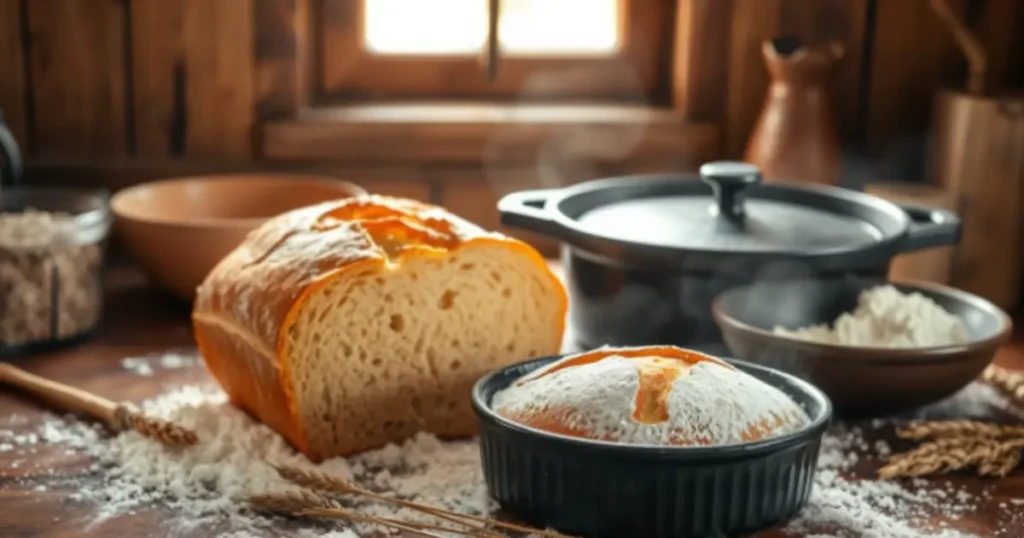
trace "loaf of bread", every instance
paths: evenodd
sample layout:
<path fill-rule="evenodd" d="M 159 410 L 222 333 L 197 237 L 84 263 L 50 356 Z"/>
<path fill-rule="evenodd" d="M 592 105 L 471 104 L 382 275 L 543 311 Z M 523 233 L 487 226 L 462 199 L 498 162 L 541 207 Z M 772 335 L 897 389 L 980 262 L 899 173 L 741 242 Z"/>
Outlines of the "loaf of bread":
<path fill-rule="evenodd" d="M 235 404 L 271 427 L 313 460 L 355 453 L 405 439 L 422 430 L 445 439 L 474 435 L 477 425 L 470 403 L 471 385 L 489 370 L 528 358 L 556 354 L 561 344 L 567 301 L 566 291 L 538 252 L 524 242 L 484 230 L 438 207 L 410 200 L 373 195 L 341 200 L 292 211 L 272 219 L 253 232 L 210 273 L 198 290 L 193 313 L 194 335 L 207 367 Z"/>
<path fill-rule="evenodd" d="M 521 424 L 559 434 L 612 442 L 669 446 L 721 445 L 755 441 L 795 430 L 807 422 L 807 414 L 791 399 L 779 390 L 721 360 L 692 351 L 667 347 L 606 348 L 564 358 L 525 376 L 494 396 L 491 405 L 496 413 Z"/>

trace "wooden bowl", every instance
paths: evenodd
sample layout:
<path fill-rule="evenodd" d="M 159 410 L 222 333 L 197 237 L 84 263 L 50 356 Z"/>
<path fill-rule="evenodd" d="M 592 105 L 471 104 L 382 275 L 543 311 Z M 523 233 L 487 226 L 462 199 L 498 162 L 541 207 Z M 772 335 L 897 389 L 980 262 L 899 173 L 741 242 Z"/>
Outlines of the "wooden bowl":
<path fill-rule="evenodd" d="M 951 396 L 974 380 L 992 360 L 997 350 L 1012 334 L 1012 321 L 1001 309 L 983 298 L 949 287 L 931 283 L 891 282 L 903 293 L 919 292 L 962 319 L 969 333 L 969 342 L 964 345 L 902 349 L 845 346 L 815 343 L 773 333 L 774 326 L 782 326 L 791 329 L 822 323 L 831 324 L 841 313 L 854 310 L 860 291 L 886 282 L 847 279 L 843 280 L 804 280 L 788 282 L 764 282 L 728 290 L 713 300 L 713 313 L 728 348 L 737 358 L 787 371 L 816 385 L 832 399 L 838 414 L 846 416 L 882 416 L 923 406 Z"/>
<path fill-rule="evenodd" d="M 111 204 L 116 220 L 116 232 L 125 246 L 153 282 L 190 302 L 197 287 L 213 267 L 242 241 L 248 233 L 271 217 L 293 209 L 330 200 L 365 194 L 362 188 L 351 183 L 323 177 L 283 174 L 233 174 L 163 180 L 138 185 L 119 191 L 112 199 Z"/>

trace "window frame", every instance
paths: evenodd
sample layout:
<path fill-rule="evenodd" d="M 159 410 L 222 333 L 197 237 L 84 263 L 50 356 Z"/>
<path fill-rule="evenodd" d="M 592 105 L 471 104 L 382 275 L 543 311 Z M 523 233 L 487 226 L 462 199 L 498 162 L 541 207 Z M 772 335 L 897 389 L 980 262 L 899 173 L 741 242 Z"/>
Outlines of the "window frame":
<path fill-rule="evenodd" d="M 363 16 L 364 0 L 321 0 L 314 18 L 318 93 L 322 100 L 475 99 L 558 102 L 563 101 L 656 101 L 665 95 L 668 84 L 674 2 L 667 0 L 619 0 L 620 17 L 623 45 L 616 56 L 595 58 L 579 57 L 502 57 L 499 61 L 496 80 L 488 80 L 482 56 L 436 56 L 374 55 L 364 49 Z M 544 77 L 543 72 L 557 69 L 558 77 Z"/>

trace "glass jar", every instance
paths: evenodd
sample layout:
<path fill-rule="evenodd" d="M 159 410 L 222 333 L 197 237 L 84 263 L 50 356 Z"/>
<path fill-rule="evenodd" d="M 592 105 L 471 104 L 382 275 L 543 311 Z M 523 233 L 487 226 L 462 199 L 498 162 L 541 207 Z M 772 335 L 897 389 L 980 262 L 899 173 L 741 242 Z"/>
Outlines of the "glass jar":
<path fill-rule="evenodd" d="M 103 307 L 102 265 L 112 220 L 108 192 L 95 190 L 52 188 L 6 188 L 0 191 L 0 357 L 7 358 L 79 342 L 94 334 L 100 323 Z"/>

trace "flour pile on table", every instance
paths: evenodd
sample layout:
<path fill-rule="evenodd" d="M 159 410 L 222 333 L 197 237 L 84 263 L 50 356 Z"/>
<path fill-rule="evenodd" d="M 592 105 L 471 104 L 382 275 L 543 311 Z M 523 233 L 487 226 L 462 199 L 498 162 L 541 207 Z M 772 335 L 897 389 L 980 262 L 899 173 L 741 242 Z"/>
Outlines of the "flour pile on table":
<path fill-rule="evenodd" d="M 961 538 L 975 535 L 944 528 L 952 520 L 974 511 L 983 499 L 958 489 L 945 478 L 882 481 L 851 477 L 851 472 L 863 458 L 879 459 L 889 455 L 894 449 L 881 440 L 869 446 L 861 429 L 835 426 L 823 439 L 813 491 L 805 510 L 786 527 L 798 536 L 810 535 L 821 538 L 913 538 L 926 536 L 936 538 Z M 897 421 L 946 419 L 952 417 L 981 420 L 991 419 L 993 412 L 1013 414 L 1024 421 L 1024 412 L 1014 406 L 1008 398 L 990 385 L 976 381 L 945 400 L 891 419 L 871 421 L 869 427 L 876 430 L 891 428 Z M 1001 508 L 996 536 L 1018 537 L 1024 535 L 1024 499 L 1018 506 L 1010 502 Z M 880 462 L 860 468 L 862 477 L 875 469 Z"/>
<path fill-rule="evenodd" d="M 890 538 L 914 538 L 924 536 L 939 538 L 966 538 L 974 535 L 948 529 L 926 527 L 934 515 L 947 518 L 956 518 L 975 510 L 979 500 L 967 493 L 934 481 L 919 479 L 908 481 L 880 481 L 851 478 L 847 475 L 859 461 L 859 454 L 887 454 L 892 450 L 883 442 L 869 448 L 859 429 L 845 430 L 834 428 L 823 441 L 814 488 L 808 504 L 798 517 L 788 525 L 787 529 L 804 535 L 839 538 L 881 537 Z"/>
<path fill-rule="evenodd" d="M 142 404 L 142 409 L 153 416 L 165 418 L 196 431 L 201 443 L 189 449 L 171 450 L 131 432 L 104 440 L 97 429 L 75 421 L 50 419 L 36 432 L 13 439 L 24 448 L 39 442 L 58 443 L 86 452 L 96 460 L 94 467 L 103 482 L 95 487 L 85 480 L 73 499 L 95 504 L 97 521 L 135 512 L 153 504 L 171 507 L 176 518 L 170 523 L 178 528 L 223 528 L 222 537 L 273 536 L 274 520 L 246 509 L 244 500 L 251 494 L 295 489 L 279 478 L 266 462 L 311 468 L 312 464 L 290 448 L 277 434 L 227 403 L 224 393 L 211 387 L 183 387 Z M 320 469 L 345 479 L 353 479 L 371 489 L 392 492 L 403 497 L 465 513 L 482 514 L 491 508 L 483 483 L 476 444 L 471 441 L 444 443 L 429 435 L 421 435 L 399 447 L 394 445 L 345 460 L 338 458 L 321 463 Z M 419 512 L 383 505 L 365 505 L 359 512 L 378 516 L 425 520 Z M 306 538 L 329 536 L 337 538 L 361 534 L 330 533 L 330 525 L 304 529 L 297 535 Z M 368 532 L 370 528 L 356 528 L 356 532 Z"/>
<path fill-rule="evenodd" d="M 189 352 L 156 354 L 151 356 L 131 357 L 126 358 L 121 361 L 122 368 L 130 371 L 139 376 L 146 377 L 152 377 L 157 369 L 168 370 L 176 370 L 190 368 L 197 364 L 199 360 L 198 354 L 194 351 Z"/>
<path fill-rule="evenodd" d="M 17 455 L 54 449 L 93 458 L 92 472 L 69 483 L 55 479 L 37 487 L 77 491 L 72 497 L 90 509 L 92 520 L 100 521 L 163 504 L 176 515 L 161 532 L 174 536 L 176 530 L 199 529 L 206 535 L 227 538 L 280 536 L 282 520 L 249 511 L 243 500 L 253 493 L 291 489 L 265 462 L 308 467 L 313 465 L 290 448 L 278 435 L 229 404 L 221 391 L 210 386 L 183 386 L 141 405 L 146 412 L 196 430 L 201 444 L 184 450 L 169 449 L 131 432 L 109 439 L 101 428 L 71 419 L 50 418 L 34 429 L 16 416 L 0 420 L 0 450 L 13 453 L 15 465 L 30 465 L 30 459 L 18 460 Z M 941 518 L 952 518 L 975 509 L 980 499 L 954 489 L 943 479 L 882 482 L 852 478 L 849 471 L 863 459 L 874 459 L 892 450 L 882 441 L 868 447 L 860 430 L 833 429 L 824 440 L 815 485 L 808 507 L 785 529 L 794 536 L 910 538 L 920 536 L 951 538 L 969 535 L 943 529 Z M 474 441 L 442 442 L 429 435 L 421 435 L 400 446 L 391 446 L 347 459 L 335 458 L 319 465 L 320 469 L 376 490 L 460 512 L 482 514 L 496 508 L 488 498 L 480 467 L 478 446 Z M 302 538 L 353 538 L 369 535 L 369 527 L 350 528 L 340 521 L 292 522 L 287 533 Z M 419 512 L 377 504 L 365 504 L 359 511 L 380 517 L 424 520 Z M 949 402 L 966 402 L 980 413 L 985 399 L 992 395 L 976 382 Z M 1003 521 L 1006 536 L 1017 536 L 1022 523 L 1012 515 L 1024 507 L 1007 505 Z M 862 476 L 879 465 L 875 460 L 858 469 Z M 888 428 L 892 424 L 876 420 L 871 427 Z"/>

